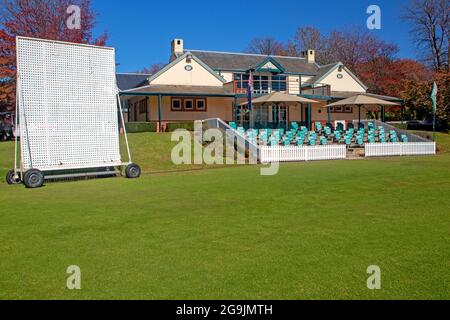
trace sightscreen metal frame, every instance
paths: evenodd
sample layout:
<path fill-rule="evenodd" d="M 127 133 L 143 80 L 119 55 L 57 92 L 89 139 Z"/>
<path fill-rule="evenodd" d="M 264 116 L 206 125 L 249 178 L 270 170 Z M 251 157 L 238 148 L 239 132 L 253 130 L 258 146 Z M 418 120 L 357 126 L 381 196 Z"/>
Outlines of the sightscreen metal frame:
<path fill-rule="evenodd" d="M 122 163 L 120 152 L 119 133 L 120 121 L 125 131 L 124 122 L 116 81 L 115 62 L 115 48 L 105 47 L 23 37 L 16 37 L 17 59 L 17 112 L 19 116 L 20 148 L 20 171 L 23 173 L 32 168 L 44 171 L 52 171 L 124 166 L 132 161 L 125 132 L 126 145 L 130 162 Z M 17 150 L 15 167 L 17 171 L 17 154 Z"/>

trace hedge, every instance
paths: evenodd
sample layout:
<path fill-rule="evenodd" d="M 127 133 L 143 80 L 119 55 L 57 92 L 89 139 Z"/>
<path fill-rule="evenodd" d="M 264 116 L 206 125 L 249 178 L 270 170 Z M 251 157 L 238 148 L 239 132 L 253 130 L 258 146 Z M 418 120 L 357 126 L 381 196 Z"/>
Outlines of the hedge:
<path fill-rule="evenodd" d="M 157 130 L 157 124 L 154 122 L 130 122 L 125 124 L 127 132 L 130 133 L 150 132 L 156 132 Z"/>
<path fill-rule="evenodd" d="M 168 132 L 172 132 L 178 129 L 185 129 L 189 131 L 194 131 L 194 122 L 187 122 L 185 123 L 168 123 L 167 126 L 166 131 Z"/>

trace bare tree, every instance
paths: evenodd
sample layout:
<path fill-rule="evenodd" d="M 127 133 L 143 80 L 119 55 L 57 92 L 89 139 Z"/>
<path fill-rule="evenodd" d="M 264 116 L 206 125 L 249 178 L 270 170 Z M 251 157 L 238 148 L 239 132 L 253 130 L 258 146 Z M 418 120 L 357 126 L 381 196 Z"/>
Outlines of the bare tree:
<path fill-rule="evenodd" d="M 307 26 L 298 28 L 295 34 L 292 39 L 288 43 L 288 49 L 289 55 L 294 56 L 301 56 L 302 52 L 307 50 L 312 49 L 316 51 L 316 60 L 320 63 L 327 64 L 324 53 L 326 46 L 327 38 L 323 37 L 321 33 L 317 28 L 311 26 Z"/>
<path fill-rule="evenodd" d="M 449 0 L 411 0 L 410 4 L 405 8 L 405 12 L 403 18 L 412 25 L 411 32 L 418 48 L 424 50 L 423 57 L 424 62 L 437 71 L 449 70 L 449 66 L 450 54 L 449 49 L 450 27 Z"/>
<path fill-rule="evenodd" d="M 152 74 L 152 75 L 156 73 L 165 67 L 166 64 L 164 63 L 154 63 L 156 64 L 152 64 L 150 67 L 146 67 L 142 70 L 136 73 L 148 74 Z"/>
<path fill-rule="evenodd" d="M 323 35 L 317 28 L 308 26 L 298 28 L 295 35 L 288 43 L 288 51 L 290 55 L 296 56 L 300 56 L 303 51 L 310 49 L 316 50 L 316 61 L 320 64 L 324 65 L 340 61 L 352 70 L 356 70 L 357 66 L 368 61 L 382 57 L 392 59 L 399 50 L 395 45 L 389 44 L 377 38 L 364 29 L 356 27 L 348 27 L 343 30 L 334 30 L 327 35 Z"/>
<path fill-rule="evenodd" d="M 250 53 L 253 53 L 267 55 L 287 55 L 287 51 L 282 43 L 270 37 L 265 37 L 263 38 L 256 38 L 251 40 L 246 51 Z"/>
<path fill-rule="evenodd" d="M 357 71 L 359 65 L 371 61 L 381 58 L 393 60 L 398 51 L 398 47 L 395 45 L 387 43 L 374 36 L 367 30 L 355 27 L 350 27 L 342 31 L 333 31 L 326 39 L 325 49 L 323 53 L 325 57 L 326 63 L 330 63 L 339 61 L 343 63 L 352 70 Z"/>

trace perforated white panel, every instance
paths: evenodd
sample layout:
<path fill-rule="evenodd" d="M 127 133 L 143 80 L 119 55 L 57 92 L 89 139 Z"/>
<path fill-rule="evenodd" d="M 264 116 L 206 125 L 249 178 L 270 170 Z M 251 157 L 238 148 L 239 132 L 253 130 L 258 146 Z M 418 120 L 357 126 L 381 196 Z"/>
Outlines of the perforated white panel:
<path fill-rule="evenodd" d="M 35 168 L 43 170 L 70 169 L 114 165 L 120 164 L 118 121 L 118 113 L 116 101 L 115 66 L 115 52 L 113 48 L 97 47 L 18 37 L 17 46 L 19 86 L 19 105 L 22 166 L 24 170 Z"/>

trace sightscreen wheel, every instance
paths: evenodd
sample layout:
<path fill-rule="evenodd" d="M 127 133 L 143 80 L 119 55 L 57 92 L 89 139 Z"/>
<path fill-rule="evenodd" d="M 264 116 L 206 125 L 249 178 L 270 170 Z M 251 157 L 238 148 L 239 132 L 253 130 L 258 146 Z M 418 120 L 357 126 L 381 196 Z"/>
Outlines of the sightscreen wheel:
<path fill-rule="evenodd" d="M 10 170 L 7 174 L 6 178 L 7 184 L 12 185 L 20 184 L 21 182 L 21 180 L 20 179 L 15 177 L 15 172 L 14 170 Z"/>
<path fill-rule="evenodd" d="M 141 173 L 141 168 L 136 164 L 132 163 L 132 164 L 127 165 L 125 169 L 125 174 L 128 179 L 135 179 L 140 177 Z"/>
<path fill-rule="evenodd" d="M 31 169 L 26 172 L 25 172 L 23 180 L 24 183 L 27 188 L 41 188 L 44 183 L 44 174 L 39 170 L 35 169 Z"/>

